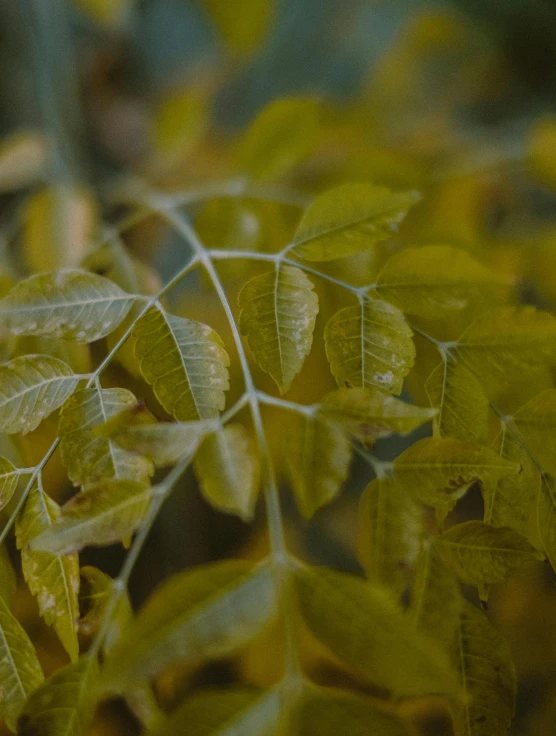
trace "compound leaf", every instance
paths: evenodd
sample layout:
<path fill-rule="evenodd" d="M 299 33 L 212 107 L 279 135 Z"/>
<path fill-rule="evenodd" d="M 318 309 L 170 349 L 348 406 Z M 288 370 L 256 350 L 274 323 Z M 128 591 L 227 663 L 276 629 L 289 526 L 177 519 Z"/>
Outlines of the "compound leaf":
<path fill-rule="evenodd" d="M 132 334 L 135 341 L 134 352 L 144 379 L 154 388 L 155 395 L 165 410 L 181 421 L 216 418 L 225 405 L 225 391 L 229 389 L 228 356 L 220 338 L 212 328 L 199 322 L 168 314 L 158 307 L 153 307 L 137 322 Z"/>
<path fill-rule="evenodd" d="M 109 334 L 122 322 L 131 308 L 135 297 L 126 293 L 110 280 L 98 275 L 75 269 L 67 269 L 54 272 L 40 273 L 16 284 L 0 302 L 0 317 L 7 328 L 15 335 L 43 335 L 86 343 L 95 341 Z"/>
<path fill-rule="evenodd" d="M 289 389 L 293 380 L 300 370 L 311 348 L 316 317 L 318 310 L 318 298 L 313 289 L 313 284 L 299 268 L 288 266 L 278 266 L 275 270 L 256 276 L 245 284 L 238 297 L 240 309 L 239 326 L 242 333 L 246 336 L 255 361 L 259 367 L 273 378 L 282 394 Z"/>

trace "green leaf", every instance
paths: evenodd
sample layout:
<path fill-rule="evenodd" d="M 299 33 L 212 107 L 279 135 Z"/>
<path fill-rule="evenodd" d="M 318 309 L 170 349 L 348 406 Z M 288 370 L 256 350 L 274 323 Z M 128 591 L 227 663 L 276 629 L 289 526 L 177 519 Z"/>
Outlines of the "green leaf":
<path fill-rule="evenodd" d="M 311 686 L 306 688 L 297 716 L 298 733 L 302 736 L 317 734 L 321 736 L 337 736 L 342 733 L 348 736 L 416 736 L 416 733 L 407 721 L 380 702 L 356 693 L 329 688 Z"/>
<path fill-rule="evenodd" d="M 229 358 L 219 337 L 213 329 L 202 323 L 168 314 L 158 307 L 152 307 L 136 324 L 132 334 L 135 341 L 134 351 L 143 377 L 154 389 L 155 395 L 165 410 L 181 421 L 216 418 L 225 405 L 225 392 L 229 387 L 229 376 L 228 372 Z"/>
<path fill-rule="evenodd" d="M 379 274 L 375 287 L 378 294 L 383 298 L 396 306 L 405 313 L 433 320 L 446 318 L 478 301 L 484 300 L 485 291 L 491 295 L 494 290 L 502 291 L 501 287 L 508 285 L 505 279 L 498 276 L 470 256 L 467 252 L 449 246 L 434 245 L 417 248 L 408 248 L 392 256 Z"/>
<path fill-rule="evenodd" d="M 35 486 L 30 493 L 23 510 L 16 521 L 16 534 L 17 544 L 21 551 L 23 574 L 31 592 L 37 599 L 40 613 L 48 625 L 52 625 L 73 662 L 77 660 L 79 653 L 77 634 L 79 575 L 79 564 L 77 555 L 60 556 L 42 552 L 34 552 L 29 547 L 29 542 L 43 532 L 53 527 L 60 515 L 59 506 L 42 491 Z"/>
<path fill-rule="evenodd" d="M 157 589 L 141 610 L 120 641 L 110 652 L 103 672 L 102 683 L 106 692 L 126 692 L 178 662 L 194 664 L 200 661 L 225 655 L 238 648 L 253 638 L 276 615 L 277 593 L 271 568 L 264 563 L 255 567 L 246 561 L 234 560 L 204 566 L 175 575 Z"/>
<path fill-rule="evenodd" d="M 514 530 L 508 527 L 495 527 L 476 520 L 471 520 L 452 527 L 439 536 L 434 538 L 434 546 L 443 561 L 463 582 L 473 585 L 490 584 L 503 581 L 522 566 L 528 563 L 544 559 L 543 555 L 536 550 L 527 540 Z"/>
<path fill-rule="evenodd" d="M 0 302 L 0 318 L 5 326 L 15 335 L 46 335 L 85 343 L 92 342 L 108 335 L 120 324 L 130 310 L 135 297 L 126 293 L 113 282 L 101 276 L 84 271 L 71 269 L 37 274 L 17 284 Z"/>
<path fill-rule="evenodd" d="M 112 440 L 101 435 L 98 431 L 103 424 L 123 411 L 137 405 L 136 397 L 127 389 L 119 388 L 103 389 L 95 386 L 76 392 L 63 408 L 60 419 L 59 431 L 62 460 L 74 485 L 91 486 L 107 480 L 127 479 L 145 483 L 153 473 L 153 467 L 151 462 L 137 453 L 124 450 Z"/>
<path fill-rule="evenodd" d="M 252 179 L 276 179 L 295 166 L 312 152 L 317 142 L 318 104 L 315 99 L 291 97 L 274 101 L 265 107 L 250 126 L 240 141 L 236 153 L 237 165 L 239 169 Z"/>
<path fill-rule="evenodd" d="M 370 579 L 392 589 L 399 596 L 407 588 L 409 570 L 417 555 L 422 524 L 419 512 L 412 500 L 399 486 L 392 477 L 383 477 L 372 480 L 362 494 L 359 507 L 358 523 L 358 556 Z"/>
<path fill-rule="evenodd" d="M 26 633 L 17 620 L 10 611 L 4 600 L 0 597 L 0 679 L 2 690 L 2 697 L 0 701 L 0 717 L 4 718 L 10 730 L 15 731 L 15 722 L 29 695 L 43 680 L 43 673 L 34 648 Z"/>
<path fill-rule="evenodd" d="M 46 355 L 28 355 L 16 358 L 0 367 L 0 432 L 12 433 L 27 433 L 35 429 L 42 420 L 62 405 L 71 395 L 77 386 L 79 379 L 63 361 Z"/>
<path fill-rule="evenodd" d="M 425 389 L 432 405 L 439 410 L 434 422 L 435 434 L 444 437 L 451 437 L 462 441 L 482 443 L 487 439 L 489 403 L 479 382 L 469 370 L 459 362 L 446 355 L 444 360 L 431 374 L 425 383 Z"/>
<path fill-rule="evenodd" d="M 408 210 L 421 198 L 417 192 L 392 193 L 388 188 L 364 183 L 348 183 L 327 191 L 316 198 L 306 210 L 293 238 L 293 254 L 297 257 L 310 261 L 328 261 L 355 254 L 369 249 L 377 243 L 390 237 L 397 231 L 398 224 L 404 219 Z"/>
<path fill-rule="evenodd" d="M 302 568 L 297 571 L 296 580 L 300 609 L 306 623 L 314 635 L 354 672 L 370 683 L 387 688 L 397 695 L 421 695 L 426 693 L 459 694 L 456 673 L 450 668 L 447 656 L 433 640 L 415 632 L 410 620 L 394 603 L 388 590 L 353 576 L 322 568 Z"/>
<path fill-rule="evenodd" d="M 549 389 L 537 395 L 517 411 L 513 417 L 512 422 L 519 432 L 523 441 L 535 458 L 548 473 L 556 473 L 556 389 Z"/>
<path fill-rule="evenodd" d="M 421 407 L 406 403 L 379 389 L 373 388 L 341 388 L 325 396 L 319 407 L 319 414 L 324 417 L 341 425 L 352 435 L 364 442 L 373 442 L 377 439 L 387 437 L 393 433 L 403 435 L 408 434 L 436 416 L 436 409 Z"/>
<path fill-rule="evenodd" d="M 463 604 L 463 598 L 459 584 L 453 573 L 444 565 L 433 544 L 427 544 L 418 558 L 414 583 L 412 588 L 411 601 L 409 613 L 416 630 L 437 640 L 447 647 L 452 644 L 457 629 Z"/>
<path fill-rule="evenodd" d="M 453 717 L 455 736 L 507 736 L 515 708 L 516 686 L 516 673 L 507 644 L 483 613 L 469 603 L 465 602 L 460 621 L 454 655 L 460 674 L 466 698 L 460 706 L 453 706 Z"/>
<path fill-rule="evenodd" d="M 464 363 L 484 384 L 490 390 L 498 390 L 505 385 L 509 384 L 515 375 L 523 376 L 528 371 L 537 369 L 540 364 L 554 365 L 556 361 L 556 318 L 547 312 L 539 311 L 529 305 L 522 307 L 506 307 L 490 311 L 481 316 L 467 328 L 457 342 L 456 347 L 457 355 Z"/>
<path fill-rule="evenodd" d="M 448 438 L 424 438 L 408 448 L 394 461 L 394 473 L 397 481 L 406 491 L 418 500 L 437 509 L 442 520 L 473 483 L 479 481 L 483 484 L 496 484 L 500 478 L 520 472 L 519 465 L 503 458 L 491 450 L 477 445 Z"/>
<path fill-rule="evenodd" d="M 293 380 L 300 370 L 311 348 L 316 317 L 318 310 L 318 298 L 313 289 L 313 284 L 300 269 L 289 266 L 277 266 L 275 270 L 256 276 L 244 285 L 238 296 L 240 309 L 239 326 L 242 333 L 246 336 L 255 361 L 259 367 L 273 378 L 282 394 L 289 389 Z"/>
<path fill-rule="evenodd" d="M 152 736 L 181 736 L 187 733 L 188 736 L 277 736 L 281 707 L 281 698 L 278 690 L 262 691 L 252 688 L 238 688 L 228 690 L 217 690 L 199 691 L 191 696 L 181 705 L 153 729 Z"/>
<path fill-rule="evenodd" d="M 97 659 L 85 656 L 76 662 L 59 670 L 30 696 L 18 721 L 18 736 L 86 736 L 94 715 L 95 703 L 92 693 L 98 676 Z"/>
<path fill-rule="evenodd" d="M 343 429 L 316 416 L 299 416 L 292 431 L 287 434 L 284 445 L 287 470 L 299 509 L 306 518 L 310 518 L 320 507 L 330 502 L 339 492 L 348 476 L 352 455 L 350 441 Z"/>
<path fill-rule="evenodd" d="M 407 324 L 403 315 L 397 308 L 385 302 L 366 298 L 360 304 L 342 309 L 331 317 L 325 328 L 326 352 L 333 374 L 339 386 L 352 387 L 378 387 L 396 394 L 401 392 L 403 380 L 413 365 L 415 357 L 415 349 L 412 338 L 412 332 Z"/>
<path fill-rule="evenodd" d="M 31 541 L 30 550 L 38 552 L 49 552 L 53 554 L 68 554 L 78 551 L 87 546 L 104 546 L 126 540 L 140 525 L 149 506 L 152 494 L 150 487 L 140 482 L 128 480 L 113 480 L 89 487 L 71 498 L 62 508 L 60 517 L 53 525 Z"/>
<path fill-rule="evenodd" d="M 13 464 L 7 459 L 3 457 L 0 457 L 0 509 L 4 508 L 10 501 L 18 485 L 19 473 Z"/>
<path fill-rule="evenodd" d="M 259 489 L 260 479 L 260 468 L 258 455 L 252 438 L 243 425 L 234 423 L 206 436 L 195 456 L 194 469 L 199 480 L 202 492 L 207 501 L 219 510 L 236 514 L 245 521 L 252 519 Z"/>

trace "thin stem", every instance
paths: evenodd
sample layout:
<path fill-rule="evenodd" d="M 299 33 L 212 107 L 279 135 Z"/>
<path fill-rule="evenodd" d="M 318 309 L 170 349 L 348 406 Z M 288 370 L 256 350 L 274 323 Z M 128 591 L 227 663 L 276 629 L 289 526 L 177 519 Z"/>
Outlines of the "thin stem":
<path fill-rule="evenodd" d="M 264 405 L 269 406 L 273 406 L 309 417 L 314 417 L 318 406 L 313 405 L 303 405 L 293 402 L 292 402 L 258 391 L 257 394 L 259 402 Z"/>

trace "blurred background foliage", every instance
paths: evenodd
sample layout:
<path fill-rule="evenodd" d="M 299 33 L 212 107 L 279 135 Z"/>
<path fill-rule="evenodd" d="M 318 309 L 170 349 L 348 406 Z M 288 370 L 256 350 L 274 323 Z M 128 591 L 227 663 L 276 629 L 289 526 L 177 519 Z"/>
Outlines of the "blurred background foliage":
<path fill-rule="evenodd" d="M 277 98 L 296 96 L 297 100 L 260 124 L 258 145 L 279 152 L 274 158 L 264 151 L 259 181 L 295 193 L 288 205 L 242 198 L 217 198 L 193 210 L 198 233 L 214 246 L 274 250 L 288 242 L 306 199 L 339 181 L 368 180 L 398 189 L 419 189 L 424 200 L 400 230 L 398 244 L 452 244 L 475 253 L 485 262 L 516 279 L 522 300 L 548 308 L 556 306 L 556 4 L 545 0 L 203 0 L 0 0 L 0 273 L 2 294 L 13 279 L 28 272 L 84 263 L 106 274 L 114 265 L 114 250 L 89 252 L 108 224 L 126 213 L 143 186 L 186 192 L 212 181 L 235 181 L 245 148 L 244 130 L 263 107 Z M 556 593 L 554 577 L 547 567 L 530 569 L 494 590 L 488 614 L 509 640 L 520 677 L 519 707 L 512 733 L 524 736 L 552 735 L 556 716 Z M 236 554 L 257 556 L 266 544 L 262 512 L 253 528 L 211 511 L 196 491 L 190 475 L 165 507 L 137 567 L 130 590 L 136 603 L 144 599 L 158 580 L 186 566 Z M 284 492 L 291 544 L 309 560 L 355 570 L 355 534 L 358 497 L 369 476 L 363 464 L 356 466 L 348 491 L 308 523 L 300 520 Z M 154 215 L 129 226 L 121 238 L 134 257 L 141 289 L 149 293 L 183 261 L 183 246 Z M 189 687 L 243 677 L 261 685 L 273 680 L 273 638 L 269 636 L 237 660 L 195 672 L 175 672 L 161 687 L 168 703 Z M 20 592 L 16 607 L 49 672 L 65 660 L 51 631 L 40 620 L 30 594 Z M 226 339 L 227 331 L 212 294 L 196 277 L 174 298 L 173 309 L 210 322 Z M 332 386 L 321 347 L 316 346 L 293 390 L 291 400 L 314 401 Z M 372 256 L 357 256 L 328 267 L 349 281 L 365 283 L 396 247 L 396 237 Z M 95 725 L 95 734 L 137 733 L 133 719 L 119 707 L 105 706 Z M 32 459 L 40 457 L 56 432 L 54 421 L 46 423 L 21 446 L 2 453 L 22 452 Z M 308 644 L 306 657 L 320 682 L 342 684 L 348 678 Z M 407 385 L 414 401 L 427 405 L 422 383 L 432 368 L 425 348 Z M 83 555 L 83 560 L 116 574 L 123 552 L 119 547 Z M 48 490 L 60 500 L 70 494 L 58 458 L 48 465 Z M 450 733 L 431 702 L 414 718 L 426 723 L 427 735 Z M 133 370 L 124 352 L 107 380 L 133 388 Z M 323 320 L 339 307 L 342 296 L 323 288 Z M 282 415 L 267 414 L 273 445 L 286 430 Z M 237 262 L 222 269 L 236 292 L 244 276 Z M 459 515 L 477 515 L 478 494 L 470 494 Z M 397 456 L 402 446 L 401 439 L 378 448 L 386 456 Z M 70 362 L 82 366 L 91 356 L 75 350 Z M 552 383 L 552 376 L 542 375 L 531 394 Z M 457 337 L 459 324 L 445 328 Z"/>

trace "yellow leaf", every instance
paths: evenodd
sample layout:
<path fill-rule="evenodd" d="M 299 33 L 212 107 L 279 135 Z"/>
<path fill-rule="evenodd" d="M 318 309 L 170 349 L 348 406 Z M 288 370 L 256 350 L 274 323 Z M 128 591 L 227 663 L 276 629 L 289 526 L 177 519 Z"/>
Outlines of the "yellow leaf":
<path fill-rule="evenodd" d="M 218 0 L 201 0 L 209 15 L 232 52 L 242 57 L 249 55 L 263 43 L 270 30 L 275 11 L 276 0 L 237 0 L 232 4 Z"/>
<path fill-rule="evenodd" d="M 293 380 L 300 370 L 311 348 L 316 317 L 318 310 L 318 298 L 313 289 L 313 284 L 300 269 L 289 266 L 277 266 L 276 270 L 255 277 L 245 284 L 239 294 L 238 300 L 240 308 L 239 326 L 242 334 L 246 335 L 255 361 L 260 368 L 271 375 L 283 395 L 289 388 Z"/>
<path fill-rule="evenodd" d="M 156 108 L 152 125 L 153 131 L 153 145 L 156 152 L 162 156 L 165 161 L 171 162 L 185 156 L 198 144 L 206 129 L 209 122 L 209 116 L 208 95 L 204 91 L 186 88 L 166 96 Z"/>
<path fill-rule="evenodd" d="M 554 570 L 556 570 L 556 485 L 553 477 L 546 475 L 541 478 L 538 497 L 536 513 L 539 536 L 546 554 Z"/>
<path fill-rule="evenodd" d="M 549 389 L 537 395 L 518 410 L 514 415 L 511 421 L 516 428 L 529 451 L 548 473 L 556 474 L 556 389 Z"/>
<path fill-rule="evenodd" d="M 0 146 L 0 192 L 8 192 L 24 188 L 36 183 L 45 173 L 47 153 L 47 142 L 45 136 L 37 132 L 18 132 L 3 140 Z"/>
<path fill-rule="evenodd" d="M 416 192 L 392 193 L 388 188 L 362 183 L 351 183 L 342 185 L 326 192 L 315 199 L 306 211 L 294 236 L 292 253 L 299 258 L 310 261 L 327 261 L 345 257 L 366 250 L 395 233 L 399 223 L 406 216 L 408 209 L 421 198 Z"/>
<path fill-rule="evenodd" d="M 341 309 L 328 322 L 325 329 L 326 353 L 334 376 L 339 386 L 352 387 L 378 387 L 399 395 L 402 389 L 403 379 L 413 365 L 415 357 L 415 349 L 412 338 L 412 332 L 407 324 L 403 315 L 397 308 L 385 302 L 373 299 L 365 299 L 361 304 Z"/>

